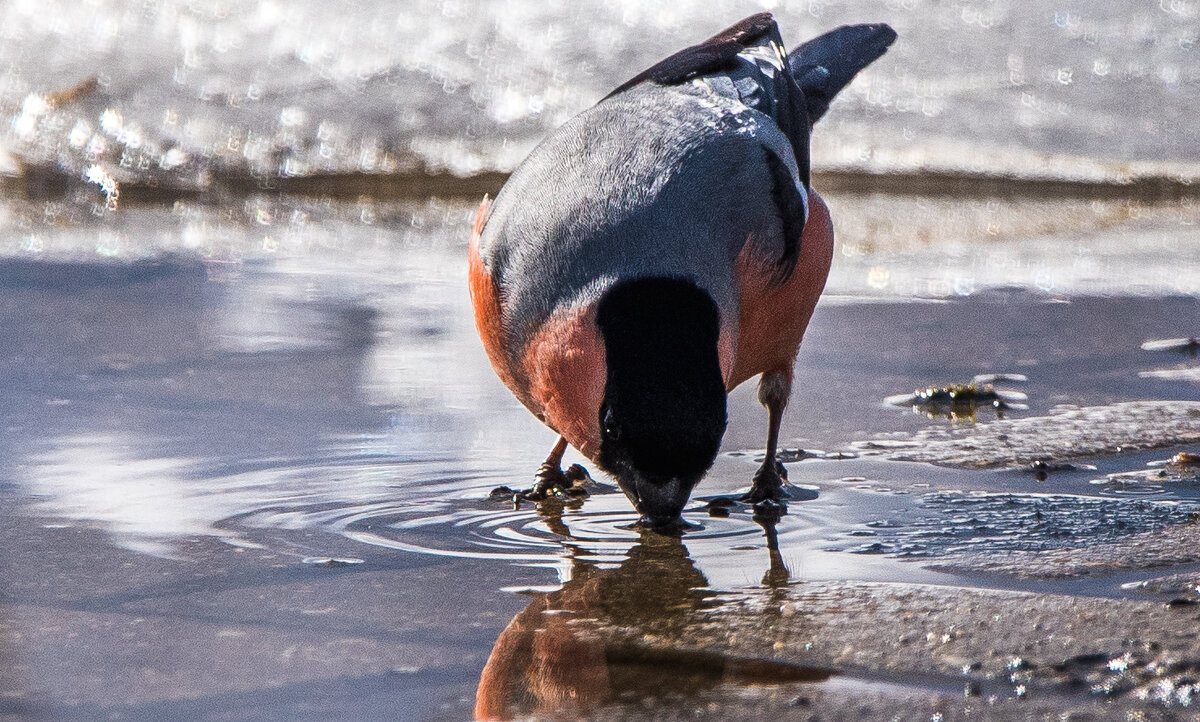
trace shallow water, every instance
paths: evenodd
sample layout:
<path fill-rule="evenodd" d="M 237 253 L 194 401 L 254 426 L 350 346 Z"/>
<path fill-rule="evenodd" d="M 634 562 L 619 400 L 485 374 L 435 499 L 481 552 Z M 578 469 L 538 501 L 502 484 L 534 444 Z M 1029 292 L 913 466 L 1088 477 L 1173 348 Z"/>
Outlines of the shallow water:
<path fill-rule="evenodd" d="M 718 519 L 696 498 L 685 516 L 699 527 L 677 541 L 631 530 L 636 514 L 605 478 L 583 504 L 512 507 L 486 499 L 493 486 L 525 484 L 554 439 L 499 385 L 475 337 L 465 290 L 465 232 L 474 204 L 440 201 L 384 204 L 250 198 L 236 205 L 132 208 L 95 220 L 53 203 L 8 205 L 0 271 L 0 383 L 5 390 L 0 451 L 6 528 L 0 568 L 11 583 L 4 595 L 12 711 L 86 717 L 104 711 L 137 717 L 222 715 L 319 717 L 340 710 L 410 718 L 467 716 L 492 647 L 525 604 L 576 605 L 578 612 L 634 626 L 684 625 L 725 590 L 846 579 L 1137 597 L 1139 575 L 1121 571 L 1081 581 L 1028 580 L 976 571 L 931 569 L 940 558 L 966 552 L 1083 548 L 1189 520 L 1200 504 L 1194 483 L 1162 484 L 1150 495 L 1129 495 L 1092 481 L 1167 458 L 1173 450 L 1145 451 L 1090 461 L 1097 469 L 1054 470 L 1044 482 L 1023 471 L 970 471 L 861 456 L 862 442 L 912 444 L 914 432 L 971 424 L 885 404 L 886 396 L 990 373 L 1021 372 L 1030 409 L 1012 415 L 1043 415 L 1059 405 L 1093 406 L 1135 399 L 1200 400 L 1200 385 L 1146 372 L 1195 367 L 1188 355 L 1142 351 L 1145 340 L 1196 335 L 1198 257 L 1178 205 L 1161 206 L 1086 235 L 1052 228 L 1045 237 L 988 244 L 986 220 L 957 227 L 973 248 L 868 234 L 871 218 L 928 213 L 930 201 L 832 195 L 829 204 L 844 215 L 834 275 L 800 354 L 795 394 L 781 434 L 785 446 L 828 453 L 789 464 L 791 480 L 817 490 L 816 499 L 795 503 L 769 535 L 744 509 Z M 749 484 L 766 419 L 748 387 L 733 393 L 725 451 L 696 496 L 728 493 Z M 1020 228 L 1045 210 L 1010 207 L 995 218 Z M 671 581 L 651 606 L 630 603 L 648 593 L 647 576 Z M 683 706 L 701 697 L 701 681 L 677 691 Z M 924 678 L 911 689 L 939 689 L 943 682 Z M 1140 269 L 1120 278 L 1105 263 Z M 1139 234 L 1153 244 L 1118 243 Z M 702 670 L 705 660 L 673 661 Z"/>

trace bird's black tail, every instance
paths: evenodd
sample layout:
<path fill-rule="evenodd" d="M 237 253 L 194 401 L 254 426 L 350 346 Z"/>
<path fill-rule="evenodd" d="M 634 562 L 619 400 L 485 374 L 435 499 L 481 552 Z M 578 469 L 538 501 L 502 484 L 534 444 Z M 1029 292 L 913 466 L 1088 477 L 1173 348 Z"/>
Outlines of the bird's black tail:
<path fill-rule="evenodd" d="M 853 78 L 858 72 L 883 55 L 897 37 L 895 31 L 887 25 L 882 23 L 842 26 L 805 43 L 787 55 L 792 76 L 803 91 L 810 123 L 814 123 L 824 115 L 833 99 Z"/>

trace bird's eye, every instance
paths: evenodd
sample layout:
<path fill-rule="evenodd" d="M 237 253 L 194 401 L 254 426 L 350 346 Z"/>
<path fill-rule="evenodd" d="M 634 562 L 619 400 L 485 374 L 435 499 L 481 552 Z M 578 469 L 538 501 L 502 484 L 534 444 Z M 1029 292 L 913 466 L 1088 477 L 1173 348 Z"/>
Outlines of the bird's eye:
<path fill-rule="evenodd" d="M 602 426 L 605 437 L 615 440 L 620 438 L 621 430 L 610 407 L 605 407 L 602 422 Z"/>

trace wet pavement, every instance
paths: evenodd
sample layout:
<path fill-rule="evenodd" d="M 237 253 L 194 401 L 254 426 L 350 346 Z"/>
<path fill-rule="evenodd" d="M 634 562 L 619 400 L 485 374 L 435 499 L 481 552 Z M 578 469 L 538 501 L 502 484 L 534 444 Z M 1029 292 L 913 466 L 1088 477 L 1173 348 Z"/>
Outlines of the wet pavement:
<path fill-rule="evenodd" d="M 1041 240 L 986 241 L 989 217 L 959 230 L 979 244 L 973 254 L 940 240 L 918 245 L 872 236 L 864 217 L 926 212 L 955 202 L 832 195 L 829 204 L 845 212 L 835 272 L 799 357 L 796 391 L 782 431 L 792 481 L 809 490 L 776 525 L 757 523 L 747 508 L 711 517 L 704 499 L 749 486 L 766 420 L 749 387 L 733 393 L 724 452 L 684 515 L 698 526 L 679 539 L 636 531 L 629 502 L 598 472 L 589 499 L 515 507 L 487 499 L 492 487 L 525 485 L 554 439 L 500 386 L 475 339 L 464 282 L 469 202 L 386 203 L 257 198 L 227 206 L 134 207 L 98 220 L 12 204 L 0 277 L 1 386 L 0 504 L 0 714 L 18 718 L 461 719 L 475 714 L 568 717 L 874 717 L 886 709 L 914 716 L 1025 718 L 1068 710 L 1082 719 L 1137 712 L 1164 719 L 1188 709 L 1192 687 L 1200 492 L 1175 453 L 1197 450 L 1199 385 L 1179 375 L 1197 364 L 1187 352 L 1142 350 L 1144 341 L 1195 336 L 1200 303 L 1180 288 L 1200 265 L 1176 206 L 1155 207 L 1079 241 L 1062 229 Z M 910 390 L 961 384 L 983 374 L 1021 373 L 1028 409 L 941 414 L 884 402 Z M 1138 262 L 1176 274 L 1138 276 L 1124 286 L 1105 266 Z M 1159 239 L 1147 249 L 1118 242 L 1136 233 Z M 1009 207 L 1003 222 L 1023 228 L 1030 218 Z"/>

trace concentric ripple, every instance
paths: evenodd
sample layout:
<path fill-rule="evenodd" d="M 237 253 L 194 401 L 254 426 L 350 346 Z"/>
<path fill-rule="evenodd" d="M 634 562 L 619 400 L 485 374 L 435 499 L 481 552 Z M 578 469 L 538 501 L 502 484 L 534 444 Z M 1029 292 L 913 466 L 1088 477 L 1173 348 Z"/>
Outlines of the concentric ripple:
<path fill-rule="evenodd" d="M 582 503 L 569 506 L 554 502 L 538 505 L 526 504 L 514 509 L 509 505 L 480 500 L 437 499 L 359 504 L 354 506 L 272 508 L 255 511 L 237 518 L 237 526 L 255 529 L 317 529 L 377 547 L 438 556 L 496 560 L 527 565 L 560 568 L 567 564 L 582 561 L 604 567 L 623 563 L 629 550 L 640 542 L 644 533 L 637 528 L 638 516 L 620 493 L 597 493 Z M 695 504 L 684 513 L 691 526 L 683 535 L 690 548 L 713 540 L 726 548 L 737 546 L 741 538 L 764 540 L 764 530 L 745 513 L 725 518 L 709 518 L 702 504 Z M 742 543 L 742 549 L 759 546 Z"/>
<path fill-rule="evenodd" d="M 627 499 L 610 485 L 598 484 L 585 501 L 525 503 L 520 508 L 488 499 L 490 489 L 515 479 L 495 453 L 454 460 L 395 451 L 384 439 L 362 434 L 340 439 L 298 455 L 219 464 L 202 457 L 156 455 L 141 439 L 123 436 L 61 438 L 37 458 L 22 481 L 36 497 L 39 514 L 103 527 L 119 546 L 164 557 L 179 556 L 181 539 L 209 535 L 237 547 L 267 550 L 308 564 L 339 566 L 348 560 L 371 561 L 370 547 L 420 554 L 554 568 L 564 580 L 576 564 L 618 565 L 626 561 L 632 548 L 647 541 L 647 532 L 637 527 L 638 516 Z M 776 538 L 787 556 L 811 570 L 816 562 L 808 557 L 833 522 L 823 501 L 796 501 L 769 539 L 765 529 L 753 520 L 751 510 L 738 506 L 725 518 L 710 517 L 700 494 L 683 514 L 690 525 L 681 541 L 711 582 L 732 585 L 757 584 L 775 560 L 767 550 Z M 741 463 L 723 462 L 732 468 L 715 476 L 712 491 L 728 491 L 744 475 Z"/>

